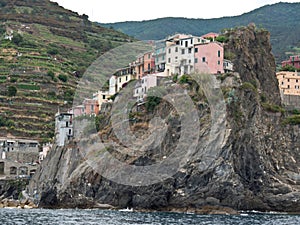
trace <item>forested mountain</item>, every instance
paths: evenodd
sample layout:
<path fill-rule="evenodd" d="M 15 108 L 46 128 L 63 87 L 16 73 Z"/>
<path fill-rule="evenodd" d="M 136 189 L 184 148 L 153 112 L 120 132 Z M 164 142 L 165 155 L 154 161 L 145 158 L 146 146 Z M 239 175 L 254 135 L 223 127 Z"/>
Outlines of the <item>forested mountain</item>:
<path fill-rule="evenodd" d="M 37 138 L 43 141 L 48 141 L 54 136 L 54 116 L 58 109 L 65 110 L 71 106 L 77 83 L 89 65 L 104 52 L 123 43 L 130 41 L 128 36 L 114 30 L 101 27 L 89 21 L 87 15 L 81 15 L 65 9 L 57 4 L 48 0 L 0 0 L 0 136 L 12 135 L 18 137 Z"/>
<path fill-rule="evenodd" d="M 277 62 L 286 58 L 287 55 L 296 53 L 300 53 L 300 19 L 299 15 L 300 9 L 300 3 L 279 3 L 265 6 L 239 16 L 218 18 L 219 19 L 198 19 L 176 18 L 164 18 L 146 21 L 136 22 L 126 22 L 103 24 L 101 25 L 108 27 L 112 27 L 127 34 L 135 37 L 139 39 L 151 40 L 162 39 L 169 35 L 177 32 L 198 35 L 202 35 L 209 32 L 219 32 L 225 28 L 230 28 L 238 26 L 245 26 L 251 23 L 255 23 L 257 26 L 265 28 L 271 32 L 271 41 L 273 48 L 273 54 L 275 55 Z M 200 14 L 198 18 L 202 18 Z"/>

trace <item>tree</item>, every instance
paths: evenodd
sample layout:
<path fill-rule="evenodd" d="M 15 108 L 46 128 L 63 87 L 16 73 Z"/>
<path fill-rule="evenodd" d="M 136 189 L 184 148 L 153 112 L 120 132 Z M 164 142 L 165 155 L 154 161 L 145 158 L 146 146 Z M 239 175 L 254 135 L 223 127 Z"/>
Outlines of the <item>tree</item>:
<path fill-rule="evenodd" d="M 13 35 L 12 42 L 18 46 L 23 42 L 23 38 L 22 35 L 21 35 L 18 33 L 17 33 Z"/>
<path fill-rule="evenodd" d="M 13 97 L 11 96 L 16 96 L 17 92 L 17 88 L 14 86 L 9 86 L 8 89 L 8 96 Z"/>

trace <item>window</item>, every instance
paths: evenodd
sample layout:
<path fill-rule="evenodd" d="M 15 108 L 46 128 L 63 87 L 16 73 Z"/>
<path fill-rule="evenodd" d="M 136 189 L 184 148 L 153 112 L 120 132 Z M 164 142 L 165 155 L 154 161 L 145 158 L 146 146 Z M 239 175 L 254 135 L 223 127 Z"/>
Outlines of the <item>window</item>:
<path fill-rule="evenodd" d="M 222 51 L 218 50 L 218 57 L 221 57 L 221 52 Z"/>
<path fill-rule="evenodd" d="M 15 167 L 10 167 L 10 175 L 17 175 L 17 168 Z"/>
<path fill-rule="evenodd" d="M 193 39 L 191 39 L 191 44 L 193 44 Z"/>
<path fill-rule="evenodd" d="M 290 82 L 290 79 L 288 79 L 288 82 Z"/>
<path fill-rule="evenodd" d="M 171 58 L 168 58 L 168 63 L 171 63 Z"/>
<path fill-rule="evenodd" d="M 171 49 L 169 47 L 168 51 L 169 55 L 171 53 Z"/>
<path fill-rule="evenodd" d="M 175 52 L 178 52 L 178 47 L 176 47 L 175 50 Z"/>
<path fill-rule="evenodd" d="M 287 88 L 290 89 L 290 85 L 288 85 Z"/>
<path fill-rule="evenodd" d="M 195 63 L 198 63 L 198 58 L 195 58 Z"/>
<path fill-rule="evenodd" d="M 119 80 L 120 84 L 122 80 L 120 76 Z"/>
<path fill-rule="evenodd" d="M 185 48 L 184 50 L 183 48 L 181 53 L 184 54 L 185 54 Z"/>
<path fill-rule="evenodd" d="M 67 123 L 66 121 L 66 127 L 70 126 L 69 125 L 68 121 Z"/>
<path fill-rule="evenodd" d="M 103 95 L 102 98 L 105 99 L 106 99 L 106 95 Z"/>
<path fill-rule="evenodd" d="M 199 52 L 198 51 L 198 48 L 195 48 L 195 53 Z"/>
<path fill-rule="evenodd" d="M 185 41 L 185 47 L 188 47 L 188 41 Z"/>
<path fill-rule="evenodd" d="M 70 128 L 69 131 L 69 135 L 71 135 L 72 130 Z"/>
<path fill-rule="evenodd" d="M 150 63 L 148 63 L 148 71 L 150 71 Z"/>
<path fill-rule="evenodd" d="M 202 62 L 206 62 L 206 58 L 204 57 L 202 57 Z"/>
<path fill-rule="evenodd" d="M 218 61 L 218 65 L 220 65 L 220 61 Z"/>
<path fill-rule="evenodd" d="M 189 48 L 188 51 L 189 54 L 193 53 L 192 52 L 192 48 Z"/>
<path fill-rule="evenodd" d="M 282 85 L 284 85 L 284 82 L 282 82 Z"/>
<path fill-rule="evenodd" d="M 91 110 L 93 113 L 94 109 L 94 105 L 91 105 Z"/>
<path fill-rule="evenodd" d="M 148 53 L 148 59 L 152 58 L 151 57 L 150 53 L 149 55 Z"/>
<path fill-rule="evenodd" d="M 296 83 L 298 83 L 298 80 L 296 78 Z"/>
<path fill-rule="evenodd" d="M 126 82 L 128 80 L 128 76 L 126 76 Z"/>

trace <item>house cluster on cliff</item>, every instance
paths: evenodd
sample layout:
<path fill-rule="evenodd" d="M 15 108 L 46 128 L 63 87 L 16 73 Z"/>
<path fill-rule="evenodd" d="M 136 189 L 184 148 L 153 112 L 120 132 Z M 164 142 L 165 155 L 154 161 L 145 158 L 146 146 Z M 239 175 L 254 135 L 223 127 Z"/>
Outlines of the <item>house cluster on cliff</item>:
<path fill-rule="evenodd" d="M 182 76 L 180 75 L 195 73 L 201 73 L 218 74 L 233 70 L 233 64 L 228 60 L 224 59 L 224 51 L 223 44 L 217 41 L 218 34 L 214 33 L 210 33 L 200 37 L 192 36 L 194 35 L 177 34 L 155 43 L 155 50 L 138 56 L 135 61 L 130 63 L 125 67 L 118 70 L 113 74 L 109 80 L 109 88 L 105 91 L 99 91 L 94 94 L 92 99 L 85 99 L 82 105 L 74 107 L 72 110 L 74 116 L 98 114 L 103 103 L 110 101 L 111 97 L 120 91 L 130 81 L 134 79 L 139 80 L 134 91 L 134 95 L 139 99 L 145 97 L 148 89 L 157 85 L 157 80 L 161 77 L 168 77 L 176 75 Z"/>
<path fill-rule="evenodd" d="M 73 135 L 72 118 L 84 115 L 96 115 L 100 112 L 102 104 L 112 101 L 111 99 L 132 80 L 138 80 L 133 91 L 133 96 L 138 101 L 142 101 L 147 95 L 149 89 L 158 85 L 160 79 L 176 75 L 178 76 L 187 75 L 193 73 L 200 73 L 219 74 L 233 70 L 233 64 L 228 60 L 224 59 L 224 48 L 222 43 L 216 41 L 218 34 L 214 33 L 210 33 L 200 37 L 183 34 L 176 34 L 165 39 L 155 42 L 154 50 L 137 56 L 136 60 L 130 63 L 125 67 L 118 69 L 110 78 L 108 84 L 108 89 L 99 91 L 93 94 L 93 98 L 84 100 L 81 105 L 75 106 L 67 113 L 60 113 L 56 115 L 56 138 L 58 146 L 63 146 L 66 140 L 70 139 Z"/>

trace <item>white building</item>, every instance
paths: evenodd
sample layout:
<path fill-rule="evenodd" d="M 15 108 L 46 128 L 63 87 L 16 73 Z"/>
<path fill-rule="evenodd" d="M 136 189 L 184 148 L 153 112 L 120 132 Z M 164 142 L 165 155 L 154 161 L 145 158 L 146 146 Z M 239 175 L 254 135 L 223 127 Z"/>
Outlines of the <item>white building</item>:
<path fill-rule="evenodd" d="M 166 40 L 166 68 L 165 72 L 167 76 L 178 74 L 177 75 L 189 74 L 194 72 L 195 57 L 194 44 L 205 43 L 211 42 L 210 41 L 201 37 L 197 37 L 190 35 L 181 34 L 177 34 L 171 37 Z"/>
<path fill-rule="evenodd" d="M 137 83 L 134 90 L 134 97 L 136 97 L 138 102 L 142 102 L 145 97 L 147 97 L 148 90 L 153 87 L 155 87 L 159 85 L 160 78 L 161 79 L 166 77 L 161 75 L 161 73 L 157 74 L 150 74 L 140 79 Z"/>
<path fill-rule="evenodd" d="M 59 146 L 64 146 L 68 140 L 70 140 L 73 136 L 73 114 L 69 113 L 60 113 L 58 112 L 55 117 L 55 126 L 56 144 Z"/>
<path fill-rule="evenodd" d="M 232 72 L 233 70 L 233 63 L 229 60 L 224 59 L 224 63 L 223 61 L 224 65 L 224 72 Z"/>

